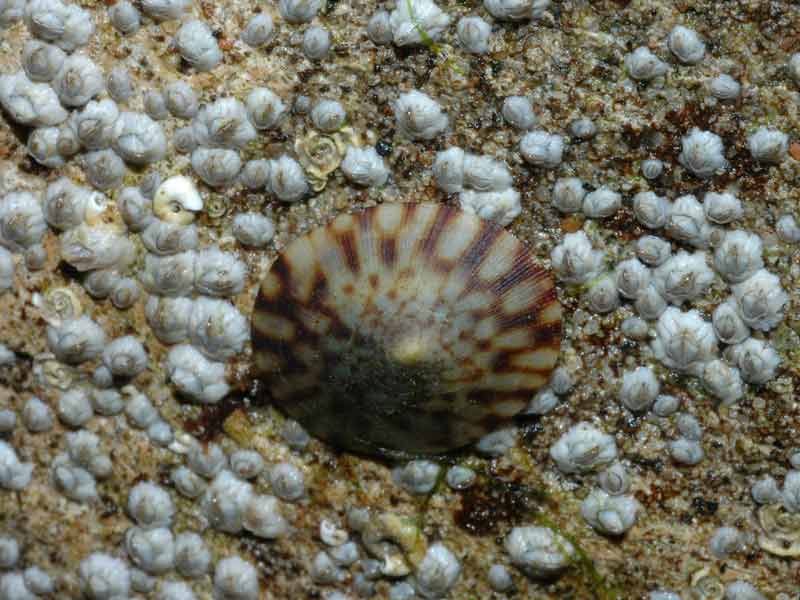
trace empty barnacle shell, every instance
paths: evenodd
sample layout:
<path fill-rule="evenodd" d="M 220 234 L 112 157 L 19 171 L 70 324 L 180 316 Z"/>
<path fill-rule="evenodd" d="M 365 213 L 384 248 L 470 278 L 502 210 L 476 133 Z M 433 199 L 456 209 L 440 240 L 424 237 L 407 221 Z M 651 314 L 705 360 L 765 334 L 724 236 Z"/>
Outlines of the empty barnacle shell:
<path fill-rule="evenodd" d="M 312 129 L 303 137 L 296 139 L 294 147 L 300 164 L 306 173 L 309 183 L 314 191 L 319 192 L 325 188 L 330 174 L 337 169 L 343 160 L 348 146 L 358 141 L 354 130 L 349 127 L 345 127 L 332 134 L 324 134 Z"/>
<path fill-rule="evenodd" d="M 760 547 L 771 554 L 784 557 L 800 557 L 800 514 L 788 512 L 782 504 L 772 504 L 760 507 L 755 514 L 762 530 L 757 538 Z"/>
<path fill-rule="evenodd" d="M 533 393 L 547 384 L 560 347 L 561 311 L 550 274 L 537 264 L 525 245 L 498 225 L 458 209 L 438 204 L 386 204 L 336 218 L 332 223 L 291 242 L 265 275 L 253 312 L 254 371 L 266 396 L 316 436 L 349 450 L 371 454 L 400 455 L 439 453 L 470 444 L 525 408 Z"/>

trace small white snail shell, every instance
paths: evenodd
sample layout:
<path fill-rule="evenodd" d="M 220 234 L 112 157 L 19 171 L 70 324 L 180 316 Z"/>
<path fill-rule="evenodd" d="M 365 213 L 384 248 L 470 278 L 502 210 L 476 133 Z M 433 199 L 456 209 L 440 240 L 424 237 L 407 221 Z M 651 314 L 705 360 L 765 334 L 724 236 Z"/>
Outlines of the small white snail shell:
<path fill-rule="evenodd" d="M 203 200 L 191 179 L 183 176 L 175 176 L 167 179 L 160 185 L 156 192 L 153 203 L 153 212 L 160 220 L 181 225 L 188 225 L 194 221 L 195 213 L 203 209 Z"/>

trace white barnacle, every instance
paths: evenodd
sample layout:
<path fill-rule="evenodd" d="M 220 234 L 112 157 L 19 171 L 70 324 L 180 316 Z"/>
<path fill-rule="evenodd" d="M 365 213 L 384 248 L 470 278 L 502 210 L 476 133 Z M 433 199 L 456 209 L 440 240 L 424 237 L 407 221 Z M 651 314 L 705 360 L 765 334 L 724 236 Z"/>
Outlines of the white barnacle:
<path fill-rule="evenodd" d="M 650 81 L 665 74 L 668 69 L 668 65 L 662 61 L 645 46 L 641 46 L 625 57 L 625 66 L 628 73 L 631 78 L 638 81 Z"/>
<path fill-rule="evenodd" d="M 529 576 L 537 578 L 551 578 L 567 568 L 574 561 L 575 550 L 572 544 L 566 539 L 555 531 L 547 527 L 529 526 L 518 526 L 513 528 L 504 541 L 504 546 L 510 558 L 512 564 Z"/>
<path fill-rule="evenodd" d="M 65 159 L 58 151 L 59 129 L 56 127 L 47 127 L 34 130 L 28 138 L 27 145 L 27 152 L 36 162 L 44 166 L 52 169 L 62 167 L 65 163 Z"/>
<path fill-rule="evenodd" d="M 171 255 L 195 249 L 198 244 L 198 237 L 197 228 L 193 225 L 181 225 L 157 220 L 153 220 L 142 233 L 141 238 L 143 244 L 148 251 L 159 256 Z"/>
<path fill-rule="evenodd" d="M 201 498 L 200 509 L 207 522 L 215 529 L 229 533 L 237 533 L 243 529 L 242 517 L 248 502 L 253 494 L 252 485 L 240 479 L 228 470 L 222 470 L 216 476 Z"/>
<path fill-rule="evenodd" d="M 281 511 L 278 499 L 270 495 L 262 495 L 252 494 L 244 504 L 242 515 L 242 524 L 245 530 L 262 539 L 274 539 L 284 536 L 289 530 L 289 525 Z"/>
<path fill-rule="evenodd" d="M 305 174 L 299 163 L 294 159 L 286 155 L 281 155 L 278 159 L 272 160 L 270 172 L 269 189 L 278 199 L 284 202 L 296 202 L 304 198 L 309 192 L 309 185 Z"/>
<path fill-rule="evenodd" d="M 200 72 L 210 71 L 222 61 L 223 56 L 216 39 L 207 24 L 198 20 L 191 20 L 184 23 L 178 31 L 175 38 L 175 43 L 182 58 L 190 65 Z"/>
<path fill-rule="evenodd" d="M 737 344 L 742 342 L 750 336 L 750 330 L 739 314 L 738 308 L 735 299 L 731 298 L 717 306 L 712 315 L 712 322 L 716 335 L 721 342 L 727 344 Z"/>
<path fill-rule="evenodd" d="M 731 283 L 741 283 L 763 267 L 763 261 L 762 257 L 763 247 L 761 239 L 759 235 L 740 230 L 727 232 L 721 243 L 716 249 L 714 257 L 714 265 L 718 273 L 727 281 Z"/>
<path fill-rule="evenodd" d="M 47 338 L 50 349 L 60 361 L 69 364 L 79 364 L 93 359 L 99 356 L 105 346 L 106 337 L 102 328 L 87 316 L 83 316 L 73 319 L 67 320 L 59 325 L 50 325 L 47 329 Z"/>
<path fill-rule="evenodd" d="M 122 218 L 129 229 L 134 232 L 139 232 L 145 229 L 153 220 L 152 201 L 143 195 L 139 187 L 125 187 L 118 194 L 116 200 L 116 204 Z"/>
<path fill-rule="evenodd" d="M 198 252 L 195 261 L 194 286 L 198 293 L 210 296 L 226 297 L 235 295 L 243 291 L 245 276 L 245 265 L 234 254 L 221 251 L 217 248 L 212 247 Z"/>
<path fill-rule="evenodd" d="M 256 191 L 265 189 L 269 182 L 269 177 L 271 168 L 270 161 L 266 159 L 254 159 L 245 163 L 240 173 L 238 178 L 241 184 L 247 189 Z"/>
<path fill-rule="evenodd" d="M 28 40 L 23 48 L 22 59 L 22 65 L 29 79 L 36 82 L 48 82 L 52 80 L 61 69 L 66 56 L 63 50 L 54 45 L 49 44 L 36 40 Z"/>
<path fill-rule="evenodd" d="M 213 360 L 227 360 L 243 350 L 245 343 L 249 340 L 250 330 L 247 320 L 232 304 L 222 300 L 201 297 L 195 300 L 190 314 L 188 331 L 190 341 L 204 354 Z"/>
<path fill-rule="evenodd" d="M 657 335 L 651 344 L 654 354 L 664 365 L 682 372 L 698 373 L 704 363 L 717 356 L 717 344 L 713 329 L 710 323 L 706 322 L 696 310 L 685 312 L 673 307 L 669 307 L 660 315 L 656 328 Z"/>
<path fill-rule="evenodd" d="M 667 44 L 670 50 L 676 57 L 681 62 L 685 64 L 696 64 L 703 60 L 705 53 L 705 44 L 695 31 L 680 25 L 678 25 L 673 28 L 668 37 Z"/>
<path fill-rule="evenodd" d="M 275 227 L 272 221 L 267 217 L 258 213 L 239 213 L 234 217 L 232 225 L 232 232 L 235 238 L 243 245 L 257 248 L 265 246 L 273 237 L 275 233 Z"/>
<path fill-rule="evenodd" d="M 110 149 L 101 150 L 90 152 L 83 156 L 83 164 L 86 174 L 87 179 L 91 185 L 100 190 L 105 191 L 113 189 L 120 186 L 127 171 L 124 163 L 120 156 Z"/>
<path fill-rule="evenodd" d="M 72 427 L 80 427 L 89 421 L 94 415 L 90 400 L 86 392 L 80 389 L 71 389 L 61 394 L 57 407 L 57 413 L 60 420 L 65 424 Z"/>
<path fill-rule="evenodd" d="M 404 0 L 397 3 L 396 7 L 390 14 L 389 21 L 394 43 L 399 46 L 412 46 L 421 45 L 429 40 L 436 41 L 450 23 L 450 16 L 441 10 L 433 0 Z"/>
<path fill-rule="evenodd" d="M 460 148 L 455 146 L 437 153 L 432 170 L 435 182 L 438 188 L 449 194 L 462 191 L 464 179 L 464 164 L 466 153 Z"/>
<path fill-rule="evenodd" d="M 160 220 L 179 225 L 188 225 L 194 221 L 196 213 L 203 209 L 203 200 L 191 179 L 184 176 L 173 176 L 161 183 L 156 192 L 153 201 L 153 212 Z"/>
<path fill-rule="evenodd" d="M 152 120 L 159 121 L 167 119 L 170 115 L 170 114 L 166 104 L 166 99 L 164 93 L 159 90 L 149 90 L 145 92 L 143 103 L 145 112 Z"/>
<path fill-rule="evenodd" d="M 695 465 L 700 463 L 704 457 L 704 451 L 699 441 L 681 437 L 668 443 L 668 448 L 671 456 L 676 462 L 688 465 Z"/>
<path fill-rule="evenodd" d="M 520 193 L 510 187 L 500 191 L 481 192 L 470 190 L 464 190 L 459 193 L 459 205 L 464 210 L 475 214 L 485 219 L 495 221 L 505 226 L 511 223 L 521 212 Z"/>
<path fill-rule="evenodd" d="M 584 198 L 582 206 L 583 213 L 590 218 L 606 218 L 614 215 L 621 206 L 621 195 L 606 187 L 601 187 L 587 194 Z"/>
<path fill-rule="evenodd" d="M 195 499 L 199 497 L 205 492 L 207 485 L 203 478 L 185 466 L 181 466 L 172 470 L 170 474 L 170 480 L 178 492 L 186 498 Z"/>
<path fill-rule="evenodd" d="M 736 196 L 731 193 L 725 192 L 721 193 L 711 192 L 707 192 L 703 199 L 703 206 L 705 214 L 709 221 L 719 224 L 727 224 L 740 218 L 743 214 L 742 204 Z"/>
<path fill-rule="evenodd" d="M 29 126 L 38 127 L 59 125 L 67 119 L 69 114 L 60 104 L 58 96 L 51 86 L 44 83 L 31 82 L 22 70 L 14 74 L 0 76 L 0 104 L 15 122 Z"/>
<path fill-rule="evenodd" d="M 103 91 L 105 84 L 102 71 L 93 60 L 82 54 L 74 54 L 65 58 L 61 68 L 55 76 L 52 83 L 53 88 L 64 106 L 73 107 L 83 106 L 91 99 Z"/>
<path fill-rule="evenodd" d="M 611 273 L 607 273 L 593 279 L 586 284 L 588 288 L 585 296 L 589 310 L 595 313 L 602 314 L 606 314 L 615 310 L 620 305 L 620 298 L 615 277 Z"/>
<path fill-rule="evenodd" d="M 256 87 L 248 95 L 246 101 L 246 109 L 248 117 L 255 128 L 261 130 L 276 128 L 288 112 L 288 108 L 282 100 L 276 94 L 266 87 Z"/>
<path fill-rule="evenodd" d="M 728 74 L 720 74 L 709 82 L 709 89 L 712 95 L 719 100 L 726 101 L 734 100 L 739 97 L 741 90 L 741 84 Z"/>
<path fill-rule="evenodd" d="M 268 13 L 259 13 L 250 18 L 242 31 L 241 38 L 244 43 L 253 48 L 260 48 L 270 43 L 273 39 L 276 33 L 272 18 Z"/>
<path fill-rule="evenodd" d="M 122 34 L 127 35 L 134 33 L 139 30 L 141 24 L 141 20 L 139 12 L 132 2 L 125 0 L 120 1 L 109 7 L 108 12 L 109 19 L 114 28 Z"/>
<path fill-rule="evenodd" d="M 322 27 L 312 27 L 307 29 L 303 37 L 302 47 L 304 55 L 310 60 L 315 61 L 319 61 L 323 59 L 328 55 L 331 45 L 331 36 L 328 30 Z"/>
<path fill-rule="evenodd" d="M 340 102 L 333 100 L 322 100 L 313 107 L 311 114 L 311 119 L 315 127 L 321 131 L 331 133 L 340 129 L 344 124 L 346 120 L 346 112 Z"/>
<path fill-rule="evenodd" d="M 603 251 L 593 249 L 588 237 L 583 231 L 579 231 L 565 235 L 562 243 L 556 246 L 551 253 L 551 264 L 558 278 L 566 283 L 585 283 L 597 274 L 602 265 L 604 255 Z"/>
<path fill-rule="evenodd" d="M 521 96 L 509 96 L 504 99 L 501 112 L 504 120 L 512 126 L 517 129 L 525 131 L 532 129 L 536 123 L 536 117 L 533 111 L 532 103 L 527 97 Z"/>
<path fill-rule="evenodd" d="M 228 393 L 229 387 L 225 380 L 225 364 L 209 361 L 195 347 L 188 345 L 179 345 L 172 347 L 168 354 L 165 367 L 170 379 L 180 392 L 202 403 L 216 403 Z"/>
<path fill-rule="evenodd" d="M 550 0 L 484 0 L 483 4 L 487 11 L 496 19 L 506 21 L 518 21 L 541 18 L 550 5 Z"/>
<path fill-rule="evenodd" d="M 89 12 L 74 4 L 65 4 L 60 0 L 32 0 L 26 3 L 24 15 L 25 23 L 32 35 L 40 39 L 54 43 L 67 52 L 72 52 L 78 47 L 86 45 L 89 39 L 94 32 L 94 24 Z"/>
<path fill-rule="evenodd" d="M 587 193 L 583 186 L 583 182 L 577 177 L 558 178 L 553 187 L 551 197 L 551 202 L 556 209 L 563 213 L 572 213 L 581 212 L 583 205 L 583 200 Z"/>
<path fill-rule="evenodd" d="M 708 225 L 705 217 L 705 213 L 702 206 L 693 195 L 683 195 L 676 199 L 669 207 L 665 225 L 666 233 L 671 237 L 676 240 L 698 246 L 705 245 L 705 235 Z"/>
<path fill-rule="evenodd" d="M 199 102 L 197 94 L 190 84 L 182 80 L 176 80 L 167 85 L 164 90 L 164 100 L 166 108 L 173 116 L 183 119 L 189 119 L 193 118 L 197 115 L 199 108 Z"/>
<path fill-rule="evenodd" d="M 130 591 L 130 570 L 128 564 L 121 559 L 103 553 L 95 552 L 83 560 L 79 565 L 78 574 L 82 590 L 86 597 L 95 600 L 104 600 L 116 597 L 127 597 Z"/>
<path fill-rule="evenodd" d="M 293 24 L 297 24 L 309 22 L 317 15 L 322 5 L 322 0 L 279 0 L 278 8 L 281 16 L 286 22 Z"/>
<path fill-rule="evenodd" d="M 134 259 L 134 247 L 130 239 L 120 234 L 109 226 L 91 226 L 83 223 L 67 231 L 61 235 L 60 251 L 62 259 L 81 272 L 93 270 L 127 266 Z"/>
<path fill-rule="evenodd" d="M 704 367 L 701 376 L 703 384 L 709 392 L 722 401 L 723 405 L 731 405 L 741 398 L 744 394 L 742 380 L 738 369 L 729 365 L 724 361 L 718 359 L 707 362 Z"/>
<path fill-rule="evenodd" d="M 388 12 L 384 10 L 380 10 L 372 15 L 367 25 L 367 35 L 372 42 L 377 45 L 388 45 L 392 43 L 393 39 L 393 34 L 390 20 L 390 16 Z"/>
<path fill-rule="evenodd" d="M 768 331 L 776 327 L 783 320 L 784 311 L 789 301 L 789 295 L 783 290 L 779 277 L 761 268 L 743 282 L 733 286 L 733 291 L 741 318 L 751 328 L 763 331 Z"/>
<path fill-rule="evenodd" d="M 596 530 L 605 535 L 618 536 L 622 535 L 633 527 L 642 509 L 641 505 L 633 496 L 623 495 L 612 496 L 600 489 L 593 489 L 581 504 L 581 513 L 585 520 Z"/>
<path fill-rule="evenodd" d="M 31 397 L 26 402 L 21 412 L 21 419 L 23 424 L 30 433 L 39 433 L 49 431 L 53 428 L 53 415 L 49 406 L 37 397 Z"/>
<path fill-rule="evenodd" d="M 775 227 L 778 237 L 783 241 L 787 243 L 794 244 L 800 242 L 800 228 L 794 216 L 789 214 L 785 214 L 780 217 L 777 222 Z"/>
<path fill-rule="evenodd" d="M 159 21 L 179 19 L 184 13 L 191 2 L 190 0 L 141 0 L 142 10 L 150 17 L 155 20 Z"/>
<path fill-rule="evenodd" d="M 438 480 L 440 470 L 440 466 L 433 462 L 425 460 L 415 460 L 407 463 L 401 467 L 396 467 L 392 472 L 392 476 L 394 481 L 409 493 L 420 495 L 428 494 L 432 491 Z"/>
<path fill-rule="evenodd" d="M 706 252 L 698 251 L 691 254 L 681 250 L 667 260 L 653 271 L 653 282 L 660 294 L 670 303 L 679 306 L 685 302 L 697 299 L 704 295 L 714 280 L 714 274 L 707 264 Z"/>
<path fill-rule="evenodd" d="M 442 543 L 433 543 L 427 550 L 417 569 L 416 576 L 416 585 L 418 593 L 424 598 L 444 598 L 455 584 L 461 572 L 461 564 L 455 555 Z"/>
<path fill-rule="evenodd" d="M 429 96 L 417 90 L 413 90 L 400 95 L 393 105 L 395 118 L 398 130 L 403 135 L 412 140 L 431 140 L 443 132 L 448 127 L 448 118 L 438 103 Z"/>
<path fill-rule="evenodd" d="M 664 198 L 659 196 L 653 192 L 639 192 L 633 198 L 633 208 L 634 214 L 639 223 L 650 229 L 657 229 L 663 227 L 667 221 L 667 217 L 670 207 L 670 203 Z"/>
<path fill-rule="evenodd" d="M 191 153 L 191 163 L 194 171 L 209 187 L 221 187 L 233 183 L 241 168 L 241 160 L 239 154 L 236 150 L 221 148 L 211 148 L 199 147 Z"/>
<path fill-rule="evenodd" d="M 131 76 L 128 70 L 121 66 L 115 66 L 109 73 L 106 84 L 108 93 L 115 102 L 122 103 L 127 102 L 133 94 L 133 84 Z"/>
<path fill-rule="evenodd" d="M 113 127 L 120 113 L 116 104 L 113 100 L 106 99 L 98 101 L 90 101 L 81 112 L 76 114 L 70 122 L 81 145 L 88 150 L 98 150 L 110 147 L 113 137 Z"/>
<path fill-rule="evenodd" d="M 145 114 L 133 112 L 122 112 L 113 125 L 112 142 L 113 148 L 122 159 L 134 165 L 140 166 L 161 160 L 166 154 L 166 140 L 163 130 L 160 125 Z"/>
<path fill-rule="evenodd" d="M 550 449 L 550 455 L 560 471 L 567 474 L 572 473 L 583 473 L 591 471 L 612 461 L 616 458 L 617 452 L 614 438 L 610 435 L 604 433 L 587 422 L 580 422 L 563 435 L 559 439 Z"/>
<path fill-rule="evenodd" d="M 124 336 L 115 339 L 106 346 L 103 351 L 102 358 L 104 364 L 114 375 L 119 376 L 132 377 L 143 371 L 147 366 L 147 354 L 141 342 L 132 336 Z"/>
<path fill-rule="evenodd" d="M 0 489 L 20 491 L 27 487 L 31 479 L 34 466 L 33 463 L 25 463 L 20 461 L 15 450 L 11 445 L 0 439 Z"/>
<path fill-rule="evenodd" d="M 640 413 L 648 410 L 655 401 L 659 394 L 660 390 L 660 384 L 651 368 L 641 366 L 631 371 L 626 371 L 623 376 L 619 397 L 622 404 L 631 411 Z"/>
<path fill-rule="evenodd" d="M 569 131 L 571 136 L 580 140 L 588 140 L 595 136 L 597 132 L 597 126 L 589 117 L 580 117 L 570 122 L 569 127 Z"/>
<path fill-rule="evenodd" d="M 233 556 L 219 561 L 216 567 L 213 580 L 214 588 L 214 597 L 220 599 L 257 600 L 260 593 L 257 571 L 253 565 L 237 556 Z M 307 2 L 313 0 L 281 0 L 281 4 L 291 2 Z"/>
<path fill-rule="evenodd" d="M 226 97 L 206 105 L 202 106 L 192 121 L 196 141 L 200 146 L 212 148 L 220 148 L 241 149 L 256 138 L 257 133 L 248 116 L 248 110 L 243 103 L 233 97 Z M 259 91 L 266 88 L 257 88 L 247 97 L 257 99 L 264 93 Z"/>
<path fill-rule="evenodd" d="M 206 574 L 211 563 L 211 554 L 202 537 L 196 533 L 192 532 L 179 533 L 175 538 L 175 566 L 177 571 L 185 577 L 193 578 L 200 577 Z"/>
<path fill-rule="evenodd" d="M 512 176 L 506 164 L 487 155 L 481 155 L 465 154 L 463 164 L 463 185 L 472 190 L 480 192 L 503 191 L 511 187 L 512 183 Z"/>
<path fill-rule="evenodd" d="M 657 179 L 663 173 L 664 165 L 662 161 L 658 159 L 649 159 L 642 161 L 640 167 L 642 175 L 647 179 L 652 180 Z"/>
<path fill-rule="evenodd" d="M 637 256 L 641 261 L 649 266 L 654 267 L 661 265 L 671 257 L 671 246 L 669 242 L 656 236 L 648 235 L 643 235 L 636 242 L 636 252 Z"/>
<path fill-rule="evenodd" d="M 175 507 L 168 491 L 162 487 L 149 481 L 142 481 L 133 486 L 128 494 L 127 507 L 128 513 L 138 525 L 144 529 L 151 529 L 165 527 L 170 527 L 175 513 Z"/>
<path fill-rule="evenodd" d="M 475 16 L 463 17 L 457 22 L 457 34 L 459 42 L 466 51 L 472 54 L 486 54 L 489 50 L 489 40 L 491 33 L 491 27 L 486 21 L 479 17 Z"/>
<path fill-rule="evenodd" d="M 188 323 L 193 303 L 190 299 L 181 297 L 175 298 L 151 296 L 145 306 L 145 315 L 148 323 L 153 332 L 159 340 L 166 344 L 173 344 L 188 341 Z"/>
<path fill-rule="evenodd" d="M 0 245 L 13 252 L 18 252 L 40 243 L 47 228 L 40 203 L 36 196 L 28 192 L 11 192 L 0 198 Z"/>
<path fill-rule="evenodd" d="M 728 164 L 724 154 L 724 148 L 721 138 L 717 135 L 708 131 L 703 131 L 698 128 L 693 128 L 688 134 L 682 138 L 682 150 L 678 158 L 682 165 L 696 176 L 702 179 L 706 179 L 725 168 Z"/>
<path fill-rule="evenodd" d="M 615 462 L 607 468 L 599 473 L 597 477 L 598 484 L 608 495 L 617 496 L 625 494 L 629 491 L 631 484 L 631 480 L 627 470 L 621 462 Z"/>
<path fill-rule="evenodd" d="M 751 155 L 756 161 L 767 164 L 777 164 L 781 162 L 786 155 L 788 150 L 788 146 L 789 136 L 781 131 L 761 127 L 748 137 L 748 147 Z"/>
<path fill-rule="evenodd" d="M 390 173 L 383 160 L 373 147 L 359 148 L 350 145 L 340 166 L 345 176 L 355 184 L 365 187 L 379 187 L 384 185 L 388 179 Z"/>
<path fill-rule="evenodd" d="M 538 130 L 529 132 L 520 140 L 519 147 L 521 155 L 525 161 L 534 166 L 545 168 L 554 168 L 561 164 L 564 147 L 564 140 L 562 136 L 555 134 L 551 134 L 545 131 Z"/>
<path fill-rule="evenodd" d="M 140 278 L 145 288 L 151 293 L 166 296 L 187 296 L 193 289 L 195 252 L 191 251 L 163 257 L 146 254 L 144 269 L 140 274 Z"/>

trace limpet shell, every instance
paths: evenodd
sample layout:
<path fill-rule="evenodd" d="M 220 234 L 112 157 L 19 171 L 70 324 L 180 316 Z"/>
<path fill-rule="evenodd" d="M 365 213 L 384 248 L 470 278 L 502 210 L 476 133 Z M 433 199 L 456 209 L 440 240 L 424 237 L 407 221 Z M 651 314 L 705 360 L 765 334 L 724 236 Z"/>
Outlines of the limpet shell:
<path fill-rule="evenodd" d="M 470 444 L 523 410 L 534 392 L 546 385 L 558 356 L 561 334 L 561 310 L 550 274 L 538 265 L 524 244 L 499 226 L 456 208 L 430 204 L 385 204 L 340 217 L 289 244 L 264 277 L 252 316 L 254 373 L 263 399 L 271 400 L 317 437 L 354 452 L 400 456 L 440 453 Z"/>

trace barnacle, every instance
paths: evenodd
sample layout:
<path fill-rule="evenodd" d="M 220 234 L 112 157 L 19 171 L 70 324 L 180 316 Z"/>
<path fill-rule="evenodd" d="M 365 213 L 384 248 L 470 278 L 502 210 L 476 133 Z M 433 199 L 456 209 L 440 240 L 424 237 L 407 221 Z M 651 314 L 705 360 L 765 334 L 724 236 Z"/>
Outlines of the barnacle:
<path fill-rule="evenodd" d="M 359 146 L 357 137 L 351 128 L 346 127 L 333 134 L 329 135 L 320 133 L 314 129 L 310 128 L 304 137 L 298 137 L 295 141 L 294 148 L 300 164 L 306 173 L 311 188 L 316 192 L 323 190 L 327 183 L 328 176 L 338 168 L 345 156 L 348 145 Z"/>
<path fill-rule="evenodd" d="M 291 243 L 265 276 L 253 313 L 253 341 L 255 370 L 269 396 L 292 417 L 321 438 L 354 451 L 389 454 L 412 454 L 441 452 L 471 443 L 526 407 L 531 393 L 546 385 L 557 358 L 561 327 L 561 312 L 551 277 L 533 261 L 522 243 L 496 225 L 454 208 L 424 204 L 393 204 L 338 217 L 331 224 Z"/>

